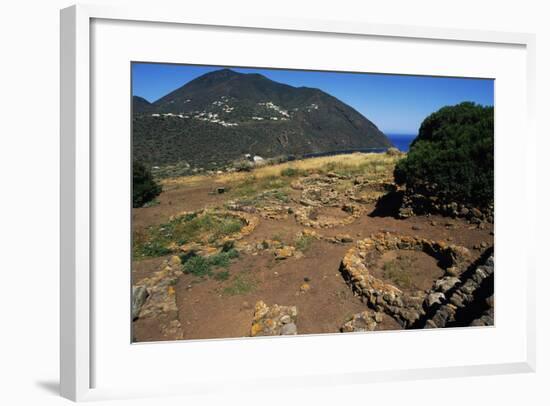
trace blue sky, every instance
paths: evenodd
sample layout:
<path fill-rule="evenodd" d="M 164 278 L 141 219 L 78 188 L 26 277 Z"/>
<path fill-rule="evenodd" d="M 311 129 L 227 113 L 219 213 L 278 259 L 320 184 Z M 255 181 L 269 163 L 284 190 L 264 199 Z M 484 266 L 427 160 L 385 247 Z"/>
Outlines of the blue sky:
<path fill-rule="evenodd" d="M 260 73 L 275 81 L 299 87 L 304 86 L 318 88 L 336 97 L 357 110 L 373 122 L 386 134 L 416 134 L 423 119 L 433 112 L 446 105 L 451 105 L 466 101 L 471 101 L 484 105 L 494 105 L 494 81 L 489 79 L 449 78 L 423 76 L 389 75 L 362 73 L 314 72 L 308 71 L 244 68 L 230 68 L 240 73 Z M 167 64 L 132 63 L 132 85 L 133 95 L 140 96 L 152 102 L 201 75 L 224 67 L 218 66 L 198 66 Z"/>

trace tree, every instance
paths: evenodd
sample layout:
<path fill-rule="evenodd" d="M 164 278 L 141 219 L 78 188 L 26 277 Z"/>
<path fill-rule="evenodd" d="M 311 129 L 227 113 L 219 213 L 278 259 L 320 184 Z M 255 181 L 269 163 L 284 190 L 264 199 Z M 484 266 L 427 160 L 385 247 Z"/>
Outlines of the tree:
<path fill-rule="evenodd" d="M 146 203 L 152 200 L 160 194 L 162 190 L 161 186 L 153 179 L 151 172 L 145 165 L 137 161 L 133 161 L 133 188 L 132 195 L 134 208 L 141 207 Z"/>
<path fill-rule="evenodd" d="M 396 183 L 406 185 L 407 194 L 418 193 L 429 197 L 434 195 L 443 203 L 455 202 L 485 208 L 494 202 L 494 107 L 486 107 L 469 102 L 465 102 L 457 105 L 445 107 L 427 117 L 423 122 L 406 158 L 397 163 L 394 173 Z"/>

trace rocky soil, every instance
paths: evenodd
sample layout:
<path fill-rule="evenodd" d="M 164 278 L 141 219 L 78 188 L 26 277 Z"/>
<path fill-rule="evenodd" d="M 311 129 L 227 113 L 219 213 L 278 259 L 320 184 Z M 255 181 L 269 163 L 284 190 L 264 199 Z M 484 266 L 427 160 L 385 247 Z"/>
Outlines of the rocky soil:
<path fill-rule="evenodd" d="M 488 215 L 476 216 L 470 208 L 468 215 L 417 214 L 412 212 L 405 216 L 397 210 L 380 210 L 389 197 L 398 190 L 391 181 L 392 165 L 376 169 L 375 174 L 323 170 L 300 173 L 290 178 L 281 177 L 268 186 L 244 196 L 240 185 L 205 176 L 199 183 L 171 183 L 159 197 L 158 204 L 132 211 L 134 231 L 144 231 L 189 212 L 208 213 L 238 217 L 244 225 L 240 231 L 218 239 L 198 239 L 192 243 L 175 241 L 167 245 L 169 253 L 160 257 L 134 259 L 132 269 L 133 291 L 133 337 L 135 341 L 151 341 L 280 335 L 361 332 L 379 330 L 493 325 L 494 297 L 493 225 Z M 229 247 L 239 254 L 223 265 L 213 265 L 211 272 L 190 274 L 186 262 L 193 257 L 215 258 Z"/>

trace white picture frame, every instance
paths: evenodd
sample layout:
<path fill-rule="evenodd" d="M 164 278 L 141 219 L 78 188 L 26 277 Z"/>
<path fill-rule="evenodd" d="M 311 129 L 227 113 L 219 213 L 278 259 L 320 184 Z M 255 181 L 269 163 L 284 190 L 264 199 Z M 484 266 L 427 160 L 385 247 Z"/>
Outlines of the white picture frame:
<path fill-rule="evenodd" d="M 61 395 L 75 401 L 104 398 L 138 396 L 165 393 L 184 394 L 214 390 L 214 385 L 199 381 L 189 385 L 184 381 L 171 386 L 145 389 L 122 387 L 95 388 L 92 371 L 96 355 L 92 337 L 97 321 L 92 317 L 93 305 L 94 278 L 92 273 L 94 244 L 91 236 L 94 231 L 92 157 L 94 153 L 91 127 L 92 65 L 92 23 L 97 20 L 116 21 L 131 24 L 142 22 L 187 25 L 196 27 L 235 28 L 282 32 L 290 36 L 300 33 L 308 33 L 377 38 L 399 38 L 434 41 L 445 43 L 507 45 L 524 48 L 526 72 L 525 89 L 526 113 L 524 129 L 527 148 L 534 149 L 535 142 L 534 121 L 534 91 L 535 83 L 534 60 L 535 35 L 520 33 L 490 32 L 468 30 L 297 19 L 283 19 L 266 17 L 231 19 L 220 16 L 187 16 L 184 7 L 167 10 L 151 7 L 114 8 L 103 6 L 76 5 L 61 11 L 61 287 L 61 368 Z M 501 362 L 433 367 L 403 368 L 370 371 L 357 370 L 349 373 L 319 374 L 306 373 L 293 381 L 299 385 L 320 384 L 361 383 L 370 381 L 528 372 L 535 370 L 535 272 L 532 254 L 525 253 L 525 276 L 527 290 L 521 298 L 526 323 L 520 329 L 525 335 L 524 358 L 511 362 Z M 283 376 L 276 378 L 266 378 L 250 384 L 256 387 L 289 384 L 289 380 Z M 526 203 L 533 209 L 528 216 L 530 232 L 534 224 L 535 196 L 527 197 Z M 534 162 L 527 160 L 524 177 L 535 172 Z M 289 346 L 301 337 L 286 339 Z M 239 388 L 247 388 L 245 378 Z M 529 238 L 534 239 L 531 231 Z"/>

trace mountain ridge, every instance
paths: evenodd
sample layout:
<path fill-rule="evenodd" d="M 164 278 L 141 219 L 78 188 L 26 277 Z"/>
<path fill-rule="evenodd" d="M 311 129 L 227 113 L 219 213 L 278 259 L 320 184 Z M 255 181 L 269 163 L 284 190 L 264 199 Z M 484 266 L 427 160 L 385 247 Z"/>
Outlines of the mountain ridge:
<path fill-rule="evenodd" d="M 333 150 L 376 148 L 386 148 L 393 145 L 388 138 L 369 120 L 350 106 L 322 90 L 308 87 L 296 87 L 274 81 L 258 73 L 241 73 L 228 69 L 220 69 L 200 76 L 151 103 L 136 95 L 133 100 L 133 134 L 134 156 L 138 159 L 153 165 L 164 165 L 184 161 L 195 167 L 217 167 L 226 165 L 248 153 L 268 157 L 329 152 Z"/>

